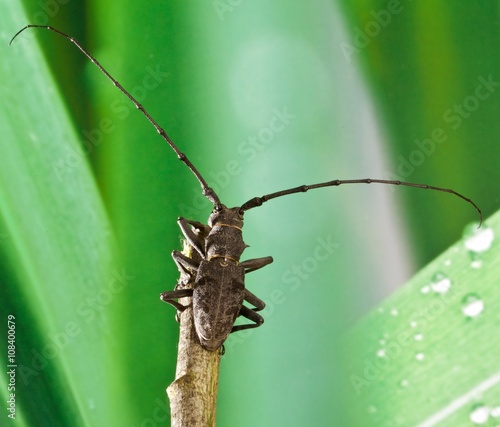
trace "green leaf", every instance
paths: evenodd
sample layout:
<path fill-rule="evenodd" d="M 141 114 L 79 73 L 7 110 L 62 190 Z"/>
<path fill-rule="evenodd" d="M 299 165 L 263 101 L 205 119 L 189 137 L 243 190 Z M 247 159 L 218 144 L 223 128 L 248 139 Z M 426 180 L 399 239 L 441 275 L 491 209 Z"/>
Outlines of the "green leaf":
<path fill-rule="evenodd" d="M 500 362 L 498 358 L 500 343 L 496 338 L 500 324 L 500 294 L 498 283 L 500 272 L 498 236 L 500 232 L 500 212 L 487 220 L 480 230 L 475 223 L 465 233 L 463 238 L 424 268 L 406 285 L 360 321 L 350 334 L 343 352 L 348 362 L 348 379 L 346 386 L 351 398 L 352 414 L 351 425 L 390 426 L 461 426 L 476 425 L 494 425 L 500 406 Z"/>
<path fill-rule="evenodd" d="M 7 40 L 26 23 L 48 23 L 76 37 L 128 89 L 132 91 L 230 206 L 240 204 L 255 196 L 306 183 L 345 178 L 380 177 L 397 172 L 399 156 L 408 158 L 414 148 L 413 139 L 426 137 L 440 123 L 443 112 L 475 91 L 476 76 L 494 74 L 497 61 L 495 13 L 482 3 L 431 10 L 414 2 L 363 49 L 363 73 L 341 53 L 340 42 L 352 42 L 356 26 L 363 28 L 386 3 L 350 2 L 344 9 L 347 22 L 334 1 L 309 4 L 296 0 L 237 2 L 174 1 L 136 2 L 111 1 L 30 4 L 26 15 L 10 2 L 2 2 L 1 91 L 2 168 L 1 183 L 2 318 L 12 311 L 20 315 L 20 364 L 33 365 L 34 351 L 42 352 L 74 320 L 81 332 L 19 393 L 19 413 L 27 425 L 169 425 L 165 389 L 174 376 L 178 329 L 172 308 L 158 301 L 159 292 L 173 288 L 179 275 L 168 253 L 180 247 L 176 218 L 180 215 L 205 222 L 210 209 L 196 181 L 134 107 L 70 43 L 42 30 L 25 34 L 9 49 Z M 401 284 L 422 265 L 456 240 L 465 222 L 474 218 L 474 210 L 451 196 L 401 188 L 385 191 L 379 186 L 345 186 L 277 200 L 246 215 L 244 259 L 273 255 L 275 263 L 247 277 L 247 287 L 267 302 L 264 327 L 229 337 L 221 369 L 218 415 L 219 425 L 345 425 L 360 408 L 349 400 L 341 378 L 346 377 L 340 349 L 346 328 Z M 498 97 L 496 91 L 416 172 L 413 180 L 452 187 L 477 201 L 487 214 L 496 210 L 496 145 Z M 293 116 L 274 132 L 271 128 L 285 112 Z M 39 42 L 50 60 L 50 73 L 38 49 Z M 63 162 L 61 183 L 53 167 Z M 435 85 L 432 70 L 440 71 Z"/>
<path fill-rule="evenodd" d="M 122 406 L 120 388 L 114 388 L 121 370 L 112 368 L 121 359 L 114 348 L 111 319 L 104 309 L 115 297 L 117 274 L 123 281 L 123 267 L 116 261 L 114 237 L 84 151 L 80 146 L 69 116 L 33 34 L 23 33 L 9 48 L 8 41 L 27 20 L 17 2 L 8 2 L 2 6 L 1 22 L 2 32 L 0 75 L 3 82 L 0 118 L 2 165 L 0 172 L 2 283 L 1 319 L 4 325 L 11 314 L 15 323 L 15 359 L 6 361 L 7 351 L 1 350 L 2 365 L 15 365 L 15 390 L 8 390 L 4 383 L 0 393 L 4 402 L 15 393 L 16 425 L 110 425 L 111 419 L 121 419 L 123 412 L 116 410 L 116 405 Z M 2 349 L 7 342 L 5 325 L 2 330 Z M 109 395 L 117 397 L 110 402 Z"/>
<path fill-rule="evenodd" d="M 343 41 L 354 48 L 346 57 L 352 65 L 361 67 L 379 117 L 379 125 L 383 127 L 387 136 L 385 141 L 391 161 L 385 173 L 403 180 L 426 182 L 451 187 L 477 201 L 487 217 L 499 209 L 498 200 L 490 196 L 496 192 L 496 175 L 498 168 L 498 136 L 500 129 L 500 121 L 496 120 L 500 104 L 500 58 L 498 48 L 498 6 L 491 2 L 477 2 L 469 4 L 400 1 L 388 2 L 365 0 L 356 3 L 340 1 L 347 19 L 346 35 Z M 413 243 L 412 247 L 420 262 L 429 262 L 455 240 L 457 231 L 471 218 L 466 210 L 456 210 L 450 207 L 451 199 L 436 194 L 424 195 L 419 192 L 408 192 L 403 195 L 405 201 L 403 215 Z M 447 220 L 438 221 L 430 215 L 421 212 L 439 211 Z M 417 204 L 422 210 L 414 209 Z"/>

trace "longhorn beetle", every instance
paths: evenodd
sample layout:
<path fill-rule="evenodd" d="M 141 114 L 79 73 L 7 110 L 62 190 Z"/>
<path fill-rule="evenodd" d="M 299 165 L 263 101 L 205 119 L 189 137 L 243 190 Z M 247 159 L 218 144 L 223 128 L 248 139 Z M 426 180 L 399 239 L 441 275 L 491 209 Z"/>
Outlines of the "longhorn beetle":
<path fill-rule="evenodd" d="M 98 67 L 103 74 L 135 105 L 193 174 L 201 186 L 203 195 L 213 204 L 213 210 L 208 219 L 208 226 L 196 221 L 179 218 L 178 224 L 188 243 L 193 249 L 194 257 L 190 258 L 178 251 L 173 251 L 172 256 L 181 274 L 181 280 L 173 291 L 163 292 L 159 298 L 172 305 L 180 312 L 187 307 L 174 300 L 184 297 L 192 297 L 192 301 L 195 329 L 201 345 L 207 350 L 214 351 L 220 348 L 231 332 L 260 326 L 265 319 L 257 312 L 265 308 L 265 303 L 244 286 L 244 279 L 246 274 L 270 264 L 273 260 L 270 256 L 240 262 L 240 257 L 247 246 L 242 239 L 243 216 L 245 212 L 275 198 L 323 187 L 362 183 L 366 184 L 375 183 L 413 187 L 449 193 L 461 198 L 473 206 L 477 211 L 482 223 L 482 213 L 478 206 L 470 199 L 451 189 L 395 180 L 366 179 L 335 180 L 309 185 L 304 185 L 252 198 L 239 207 L 229 208 L 222 204 L 218 196 L 185 154 L 180 151 L 167 134 L 136 99 L 116 80 L 73 38 L 50 26 L 28 25 L 14 35 L 10 43 L 21 33 L 28 28 L 45 28 L 67 39 L 72 43 Z M 254 323 L 234 326 L 237 316 L 242 316 Z M 193 289 L 182 288 L 184 284 L 194 278 Z M 244 300 L 255 308 L 249 308 L 243 304 Z"/>

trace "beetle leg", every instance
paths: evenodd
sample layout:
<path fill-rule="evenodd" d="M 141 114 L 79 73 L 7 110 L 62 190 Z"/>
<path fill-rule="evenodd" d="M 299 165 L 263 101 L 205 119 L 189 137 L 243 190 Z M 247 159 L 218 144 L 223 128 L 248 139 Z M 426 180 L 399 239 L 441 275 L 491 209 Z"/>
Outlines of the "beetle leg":
<path fill-rule="evenodd" d="M 244 317 L 254 322 L 254 323 L 250 324 L 238 325 L 232 327 L 231 333 L 242 330 L 259 327 L 264 323 L 264 318 L 259 314 L 255 311 L 243 305 L 240 310 L 239 315 Z"/>
<path fill-rule="evenodd" d="M 253 324 L 237 325 L 232 327 L 231 333 L 236 331 L 258 327 L 264 323 L 264 319 L 261 315 L 256 312 L 261 310 L 265 308 L 265 303 L 259 298 L 247 289 L 243 292 L 245 293 L 244 300 L 251 304 L 255 306 L 255 308 L 251 309 L 243 305 L 240 310 L 239 315 L 244 317 L 254 322 Z"/>
<path fill-rule="evenodd" d="M 175 307 L 179 312 L 182 312 L 188 307 L 181 304 L 174 300 L 174 299 L 186 297 L 192 297 L 193 293 L 193 289 L 180 289 L 176 290 L 163 292 L 160 295 L 160 299 L 165 302 Z"/>
<path fill-rule="evenodd" d="M 189 275 L 192 270 L 197 271 L 199 267 L 199 263 L 180 252 L 175 249 L 172 253 L 172 257 L 177 266 L 180 273 Z"/>
<path fill-rule="evenodd" d="M 267 257 L 252 259 L 241 262 L 239 265 L 245 268 L 245 274 L 254 271 L 263 267 L 273 262 L 273 258 L 271 256 L 267 256 Z"/>
<path fill-rule="evenodd" d="M 207 226 L 204 225 L 196 221 L 189 221 L 184 218 L 180 217 L 177 222 L 184 236 L 191 246 L 199 253 L 202 258 L 205 258 L 205 243 L 203 238 L 199 236 L 191 229 L 190 225 L 202 231 L 206 231 Z"/>
<path fill-rule="evenodd" d="M 265 302 L 259 298 L 254 294 L 247 289 L 244 290 L 245 295 L 244 296 L 244 300 L 253 305 L 256 308 L 250 309 L 255 312 L 259 311 L 265 308 Z"/>

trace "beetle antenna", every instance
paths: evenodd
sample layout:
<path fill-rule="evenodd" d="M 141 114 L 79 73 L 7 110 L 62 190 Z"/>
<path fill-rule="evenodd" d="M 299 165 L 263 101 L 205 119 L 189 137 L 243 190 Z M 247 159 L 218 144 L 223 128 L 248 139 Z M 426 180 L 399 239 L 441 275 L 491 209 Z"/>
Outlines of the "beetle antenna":
<path fill-rule="evenodd" d="M 9 43 L 10 46 L 15 38 L 28 28 L 40 28 L 49 30 L 65 38 L 75 45 L 92 63 L 96 65 L 99 69 L 123 94 L 127 96 L 137 109 L 141 111 L 142 113 L 154 127 L 158 133 L 168 144 L 176 154 L 179 160 L 183 162 L 187 166 L 197 179 L 201 186 L 203 195 L 213 203 L 216 209 L 220 209 L 221 205 L 220 199 L 215 192 L 207 183 L 200 173 L 187 157 L 184 153 L 182 153 L 167 134 L 152 117 L 144 107 L 114 78 L 106 71 L 102 65 L 73 38 L 66 34 L 50 26 L 38 25 L 31 25 L 27 25 L 16 33 Z"/>
<path fill-rule="evenodd" d="M 392 180 L 368 179 L 336 180 L 309 185 L 304 185 L 285 190 L 280 191 L 262 196 L 263 197 L 254 197 L 242 205 L 240 209 L 240 214 L 250 209 L 260 206 L 264 203 L 272 199 L 300 192 L 306 192 L 310 190 L 323 187 L 338 186 L 345 184 L 358 184 L 362 183 L 367 184 L 375 183 L 391 185 L 396 185 L 412 187 L 443 192 L 452 194 L 464 200 L 473 206 L 477 211 L 479 215 L 479 228 L 482 223 L 482 212 L 478 206 L 470 199 L 452 189 L 444 188 L 423 184 L 399 181 L 400 180 Z"/>

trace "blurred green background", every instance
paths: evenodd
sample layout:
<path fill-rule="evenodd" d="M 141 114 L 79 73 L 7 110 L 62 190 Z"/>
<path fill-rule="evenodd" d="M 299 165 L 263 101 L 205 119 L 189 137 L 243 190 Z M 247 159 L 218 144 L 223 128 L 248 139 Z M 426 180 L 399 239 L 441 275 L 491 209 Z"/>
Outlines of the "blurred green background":
<path fill-rule="evenodd" d="M 499 2 L 366 2 L 236 1 L 68 2 L 59 0 L 32 3 L 1 0 L 1 181 L 2 319 L 13 312 L 18 320 L 18 361 L 27 368 L 18 378 L 18 426 L 169 426 L 165 389 L 174 377 L 178 329 L 172 308 L 159 302 L 159 292 L 174 288 L 178 274 L 169 252 L 180 247 L 179 215 L 205 222 L 210 210 L 193 176 L 125 97 L 70 43 L 43 30 L 26 32 L 9 48 L 7 44 L 14 33 L 28 23 L 52 25 L 78 39 L 122 85 L 132 91 L 215 188 L 224 203 L 235 207 L 255 196 L 299 185 L 340 178 L 393 178 L 453 188 L 480 204 L 486 217 L 498 209 L 499 102 Z M 358 408 L 346 400 L 340 338 L 351 325 L 460 237 L 466 224 L 478 220 L 473 208 L 451 195 L 411 189 L 358 185 L 322 190 L 275 200 L 246 214 L 244 259 L 272 255 L 275 263 L 247 277 L 247 286 L 268 304 L 263 328 L 229 337 L 222 362 L 218 406 L 218 426 L 347 425 Z"/>

